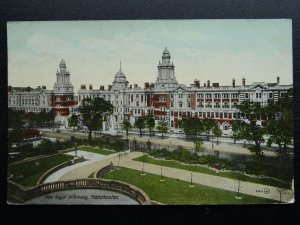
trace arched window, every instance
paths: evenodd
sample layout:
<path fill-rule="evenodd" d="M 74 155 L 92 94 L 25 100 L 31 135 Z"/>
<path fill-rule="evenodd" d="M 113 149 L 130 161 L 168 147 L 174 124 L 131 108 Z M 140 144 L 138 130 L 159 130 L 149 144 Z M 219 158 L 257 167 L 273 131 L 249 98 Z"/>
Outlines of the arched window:
<path fill-rule="evenodd" d="M 229 108 L 229 106 L 228 102 L 224 102 L 223 104 L 223 108 Z"/>
<path fill-rule="evenodd" d="M 218 102 L 216 102 L 214 106 L 214 108 L 220 108 L 220 103 Z"/>
<path fill-rule="evenodd" d="M 238 106 L 236 102 L 233 102 L 232 107 L 233 108 L 238 108 Z"/>

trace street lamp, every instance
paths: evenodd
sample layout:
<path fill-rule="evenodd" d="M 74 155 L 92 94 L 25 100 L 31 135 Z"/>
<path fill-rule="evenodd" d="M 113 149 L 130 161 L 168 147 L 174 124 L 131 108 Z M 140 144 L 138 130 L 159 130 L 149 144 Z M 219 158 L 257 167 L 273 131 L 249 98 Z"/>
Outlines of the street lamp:
<path fill-rule="evenodd" d="M 162 171 L 162 163 L 163 157 L 161 157 L 161 174 L 160 181 L 164 181 Z"/>
<path fill-rule="evenodd" d="M 193 187 L 194 187 L 193 182 L 192 178 L 193 180 L 192 168 L 189 162 L 188 165 L 190 168 L 191 169 L 190 174 L 190 185 L 188 186 Z"/>
<path fill-rule="evenodd" d="M 116 120 L 116 133 L 118 136 L 118 115 L 114 115 Z"/>
<path fill-rule="evenodd" d="M 193 175 L 191 171 L 190 175 L 191 174 L 190 187 L 194 187 L 192 179 L 192 175 Z"/>
<path fill-rule="evenodd" d="M 214 149 L 213 138 L 213 131 L 212 133 L 212 137 L 211 135 L 212 143 L 212 151 Z"/>
<path fill-rule="evenodd" d="M 118 166 L 119 168 L 120 158 L 120 152 L 119 150 L 118 159 Z"/>
<path fill-rule="evenodd" d="M 77 143 L 75 143 L 74 146 L 74 151 L 75 155 L 74 153 L 74 159 L 77 158 Z"/>

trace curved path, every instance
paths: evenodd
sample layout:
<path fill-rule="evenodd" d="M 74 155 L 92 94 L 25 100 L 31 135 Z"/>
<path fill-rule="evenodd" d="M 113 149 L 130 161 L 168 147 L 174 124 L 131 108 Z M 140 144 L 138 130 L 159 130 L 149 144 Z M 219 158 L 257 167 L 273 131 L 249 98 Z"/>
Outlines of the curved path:
<path fill-rule="evenodd" d="M 237 180 L 216 176 L 193 172 L 193 182 L 199 184 L 205 185 L 230 191 L 237 192 L 238 185 Z M 279 193 L 276 187 L 265 185 L 241 181 L 240 184 L 241 185 L 240 192 L 246 194 L 254 196 L 266 198 L 275 200 L 279 200 Z M 118 163 L 118 157 L 117 156 L 107 159 L 103 159 L 97 162 L 92 163 L 83 167 L 75 169 L 63 175 L 60 179 L 65 180 L 82 178 L 86 178 L 92 173 L 107 165 L 112 161 L 116 166 Z M 137 170 L 141 170 L 142 166 L 142 162 L 135 161 L 131 160 L 144 154 L 140 152 L 131 152 L 126 156 L 121 157 L 120 166 L 128 168 Z M 179 169 L 167 167 L 163 167 L 163 176 L 190 182 L 190 171 Z M 161 171 L 161 167 L 157 165 L 145 163 L 144 166 L 144 171 L 150 173 L 160 175 Z M 287 190 L 286 192 L 282 194 L 282 201 L 287 203 L 289 202 L 293 202 L 293 193 L 291 190 Z"/>
<path fill-rule="evenodd" d="M 67 167 L 65 167 L 55 172 L 48 177 L 46 179 L 43 183 L 47 183 L 57 181 L 64 175 L 69 172 L 74 170 L 88 165 L 96 162 L 103 159 L 109 159 L 118 155 L 118 153 L 114 153 L 109 155 L 103 155 L 79 150 L 78 149 L 77 154 L 80 158 L 82 155 L 85 160 L 86 158 L 86 161 L 78 163 L 75 164 Z M 70 151 L 72 152 L 64 153 L 66 154 L 74 156 L 74 151 Z"/>

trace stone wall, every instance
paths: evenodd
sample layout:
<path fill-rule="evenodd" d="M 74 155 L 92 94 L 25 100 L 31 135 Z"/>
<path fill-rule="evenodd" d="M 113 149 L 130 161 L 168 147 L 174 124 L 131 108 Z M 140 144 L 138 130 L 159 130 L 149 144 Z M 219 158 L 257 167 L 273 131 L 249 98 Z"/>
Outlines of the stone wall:
<path fill-rule="evenodd" d="M 53 173 L 65 167 L 69 166 L 73 164 L 72 161 L 68 161 L 66 162 L 65 162 L 54 167 L 50 169 L 40 177 L 36 184 L 37 185 L 42 184 L 47 178 L 49 176 Z M 83 162 L 85 160 L 82 158 L 78 158 L 74 160 L 74 164 L 75 163 Z"/>
<path fill-rule="evenodd" d="M 79 189 L 98 189 L 103 190 L 114 191 L 128 196 L 135 200 L 142 205 L 150 205 L 151 203 L 150 198 L 143 191 L 136 187 L 127 183 L 118 181 L 100 179 L 88 178 L 86 179 L 81 179 L 64 181 L 60 181 L 38 185 L 34 187 L 25 187 L 18 184 L 12 181 L 8 180 L 7 189 L 8 187 L 8 201 L 11 203 L 23 203 L 29 200 L 39 196 L 44 195 L 48 193 L 66 190 Z"/>

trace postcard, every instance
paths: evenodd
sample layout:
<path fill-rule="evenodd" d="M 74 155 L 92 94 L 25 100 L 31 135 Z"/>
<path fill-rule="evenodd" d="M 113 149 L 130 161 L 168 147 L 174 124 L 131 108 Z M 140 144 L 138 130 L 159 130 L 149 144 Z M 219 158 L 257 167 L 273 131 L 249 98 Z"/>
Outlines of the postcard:
<path fill-rule="evenodd" d="M 286 204 L 294 202 L 294 151 L 292 21 L 288 19 L 220 19 L 216 20 L 153 20 L 57 21 L 7 22 L 8 70 L 8 149 L 7 203 L 19 205 L 177 205 Z"/>

